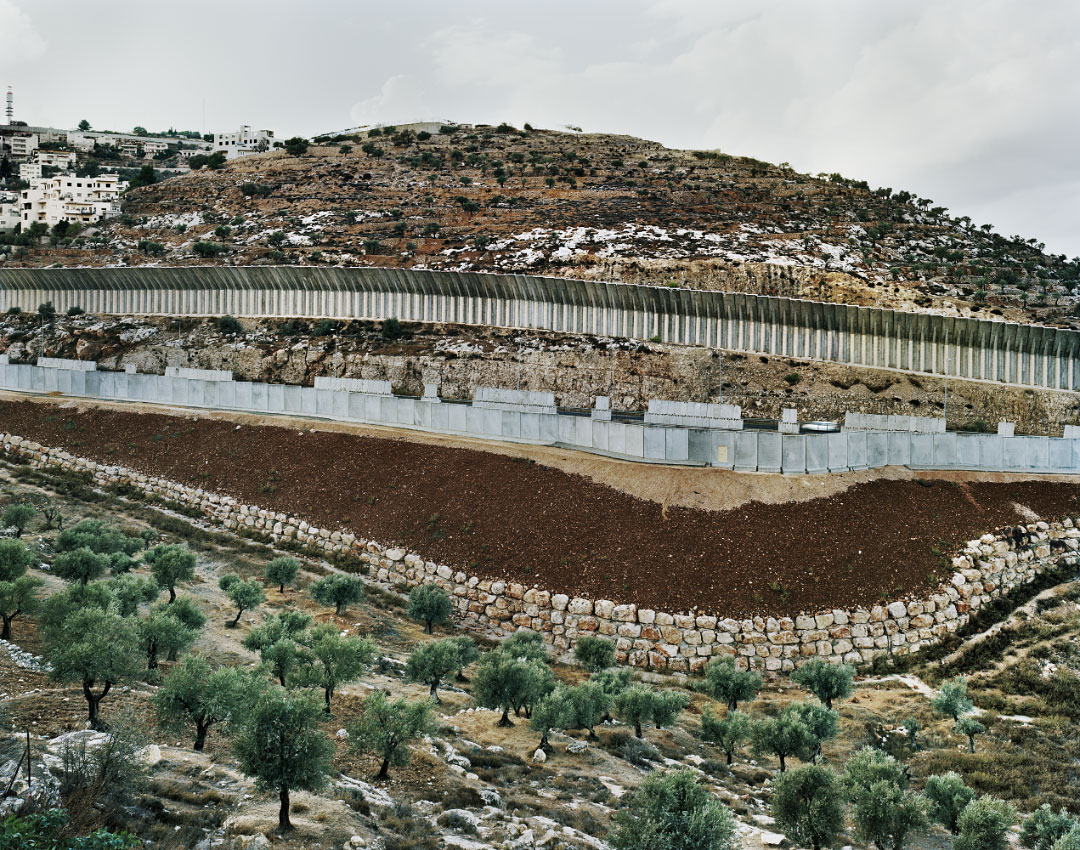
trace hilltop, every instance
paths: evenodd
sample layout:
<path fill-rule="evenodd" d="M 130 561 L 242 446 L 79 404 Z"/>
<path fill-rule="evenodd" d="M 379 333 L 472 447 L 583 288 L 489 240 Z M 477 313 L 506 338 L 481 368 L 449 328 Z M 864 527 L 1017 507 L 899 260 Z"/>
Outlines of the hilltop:
<path fill-rule="evenodd" d="M 1080 263 L 1047 253 L 1037 240 L 1007 237 L 909 192 L 877 189 L 838 174 L 810 176 L 779 165 L 713 151 L 682 151 L 627 136 L 448 125 L 433 133 L 401 127 L 320 137 L 299 157 L 282 150 L 237 159 L 216 170 L 208 167 L 128 192 L 122 218 L 46 248 L 21 249 L 6 262 L 16 265 L 86 265 L 303 264 L 516 272 L 795 296 L 848 303 L 1072 325 Z"/>

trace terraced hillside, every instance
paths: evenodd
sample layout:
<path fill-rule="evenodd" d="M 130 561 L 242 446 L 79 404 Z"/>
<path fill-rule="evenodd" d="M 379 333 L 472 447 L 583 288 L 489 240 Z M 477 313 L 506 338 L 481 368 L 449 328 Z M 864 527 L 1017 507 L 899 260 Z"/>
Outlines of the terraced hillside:
<path fill-rule="evenodd" d="M 16 248 L 4 262 L 29 265 L 286 264 L 368 265 L 461 270 L 513 271 L 790 295 L 850 303 L 1071 324 L 1080 263 L 1045 253 L 1037 240 L 997 235 L 991 225 L 954 217 L 930 200 L 834 175 L 805 176 L 786 167 L 711 151 L 680 151 L 631 137 L 454 125 L 432 135 L 404 130 L 319 138 L 302 157 L 279 151 L 246 158 L 130 191 L 122 218 L 96 231 L 53 241 L 56 245 Z"/>

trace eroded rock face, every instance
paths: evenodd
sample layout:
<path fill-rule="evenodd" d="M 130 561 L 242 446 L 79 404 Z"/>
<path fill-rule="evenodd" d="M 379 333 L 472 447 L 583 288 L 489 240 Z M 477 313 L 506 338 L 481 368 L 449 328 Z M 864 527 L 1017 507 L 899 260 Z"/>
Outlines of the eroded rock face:
<path fill-rule="evenodd" d="M 710 350 L 590 336 L 448 325 L 410 325 L 407 341 L 384 341 L 378 322 L 354 321 L 333 336 L 313 337 L 311 321 L 298 336 L 281 336 L 279 321 L 246 321 L 244 334 L 223 336 L 210 321 L 188 320 L 180 337 L 167 319 L 80 316 L 58 318 L 45 330 L 46 347 L 50 355 L 98 360 L 105 370 L 134 365 L 142 372 L 161 373 L 167 364 L 231 371 L 242 380 L 311 386 L 317 376 L 389 380 L 397 392 L 420 396 L 426 383 L 438 384 L 444 398 L 471 398 L 478 386 L 510 386 L 555 392 L 559 405 L 590 408 L 596 396 L 609 396 L 614 410 L 645 410 L 650 397 L 685 401 L 720 400 L 722 376 L 724 399 L 742 404 L 748 416 L 779 417 L 782 407 L 798 407 L 800 419 L 842 419 L 846 410 L 861 411 L 869 399 L 877 413 L 909 414 L 941 405 L 941 386 L 934 380 L 828 363 L 806 363 L 796 366 L 800 379 L 795 394 L 785 379 L 792 371 L 792 361 L 721 353 Z M 1031 397 L 1021 389 L 957 380 L 950 382 L 949 393 L 972 422 L 1010 421 L 1033 435 L 1060 428 L 1076 419 L 1072 393 L 1041 392 Z M 0 316 L 0 347 L 17 363 L 37 355 L 38 343 L 32 316 Z"/>

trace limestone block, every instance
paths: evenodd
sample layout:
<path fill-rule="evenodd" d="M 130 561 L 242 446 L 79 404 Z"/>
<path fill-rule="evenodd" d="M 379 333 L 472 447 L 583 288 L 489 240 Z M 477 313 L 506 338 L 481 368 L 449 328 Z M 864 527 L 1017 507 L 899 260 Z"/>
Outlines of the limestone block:
<path fill-rule="evenodd" d="M 567 606 L 567 613 L 579 615 L 591 614 L 593 610 L 593 604 L 591 600 L 580 597 L 572 598 Z"/>
<path fill-rule="evenodd" d="M 613 620 L 620 622 L 634 622 L 636 619 L 636 605 L 632 604 L 615 605 L 611 615 Z"/>
<path fill-rule="evenodd" d="M 596 600 L 593 605 L 595 615 L 603 619 L 611 619 L 615 604 L 609 600 Z"/>
<path fill-rule="evenodd" d="M 656 612 L 652 609 L 638 609 L 637 614 L 638 622 L 644 625 L 649 625 L 654 623 L 656 619 Z"/>
<path fill-rule="evenodd" d="M 617 625 L 612 622 L 611 626 L 614 631 L 621 636 L 635 638 L 643 635 L 643 629 L 639 624 L 633 623 L 621 623 Z"/>

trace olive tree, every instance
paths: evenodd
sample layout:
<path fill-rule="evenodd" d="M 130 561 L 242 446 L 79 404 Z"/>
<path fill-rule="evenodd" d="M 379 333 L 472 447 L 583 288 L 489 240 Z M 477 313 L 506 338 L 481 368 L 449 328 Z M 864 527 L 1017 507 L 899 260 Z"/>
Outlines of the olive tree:
<path fill-rule="evenodd" d="M 780 774 L 786 771 L 786 759 L 793 756 L 807 756 L 813 745 L 813 736 L 798 712 L 789 707 L 774 717 L 764 717 L 754 721 L 751 730 L 751 737 L 754 751 L 760 755 L 774 755 L 778 757 Z"/>
<path fill-rule="evenodd" d="M 809 846 L 815 850 L 831 844 L 842 831 L 844 824 L 844 805 L 842 787 L 835 774 L 830 770 L 818 765 L 805 765 L 778 776 L 772 786 L 771 813 L 779 827 L 789 839 L 799 846 Z"/>
<path fill-rule="evenodd" d="M 242 580 L 236 574 L 230 573 L 220 577 L 219 586 L 226 594 L 237 610 L 236 617 L 226 624 L 232 629 L 237 626 L 244 611 L 257 607 L 265 600 L 265 594 L 260 584 L 253 580 Z"/>
<path fill-rule="evenodd" d="M 91 728 L 100 730 L 104 727 L 99 717 L 99 706 L 114 686 L 136 678 L 140 672 L 139 638 L 136 624 L 129 618 L 95 607 L 86 607 L 74 611 L 59 626 L 45 630 L 45 653 L 52 667 L 51 675 L 59 682 L 77 682 L 81 685 L 88 707 L 88 717 Z M 100 691 L 93 690 L 99 685 Z"/>
<path fill-rule="evenodd" d="M 729 811 L 689 769 L 650 773 L 638 789 L 627 796 L 625 804 L 613 817 L 613 827 L 607 838 L 613 850 L 731 850 L 737 845 L 735 820 Z"/>
<path fill-rule="evenodd" d="M 391 764 L 400 766 L 408 763 L 410 753 L 407 745 L 419 736 L 434 734 L 436 725 L 433 718 L 433 703 L 429 700 L 409 701 L 405 699 L 389 700 L 383 691 L 374 691 L 365 698 L 360 714 L 354 722 L 347 727 L 350 748 L 359 753 L 371 753 L 382 760 L 376 779 L 386 779 Z"/>
<path fill-rule="evenodd" d="M 816 659 L 797 668 L 791 675 L 791 679 L 814 694 L 828 710 L 832 709 L 834 700 L 845 699 L 851 695 L 853 689 L 854 667 L 844 664 L 832 664 Z"/>
<path fill-rule="evenodd" d="M 797 714 L 809 732 L 809 737 L 807 754 L 817 761 L 821 756 L 822 742 L 835 738 L 839 730 L 839 722 L 838 713 L 820 704 L 809 702 L 791 704 L 790 710 Z"/>
<path fill-rule="evenodd" d="M 597 738 L 594 727 L 603 720 L 612 703 L 612 699 L 598 683 L 587 681 L 575 687 L 567 689 L 565 693 L 567 713 L 564 719 L 567 724 L 562 728 L 585 729 L 592 740 Z"/>
<path fill-rule="evenodd" d="M 109 556 L 97 553 L 86 547 L 81 547 L 76 549 L 59 553 L 52 564 L 52 572 L 59 577 L 67 581 L 85 585 L 103 575 L 110 566 L 110 560 Z"/>
<path fill-rule="evenodd" d="M 138 552 L 143 547 L 143 541 L 138 537 L 132 537 L 100 520 L 92 519 L 84 519 L 71 528 L 63 531 L 57 536 L 56 545 L 58 551 L 65 552 L 85 547 L 99 554 L 110 555 L 121 553 L 131 556 Z"/>
<path fill-rule="evenodd" d="M 331 574 L 316 582 L 310 587 L 310 592 L 314 600 L 322 605 L 334 606 L 336 616 L 344 616 L 349 605 L 361 602 L 364 598 L 364 583 L 359 577 L 350 575 L 336 574 Z"/>
<path fill-rule="evenodd" d="M 410 655 L 406 665 L 405 672 L 407 681 L 421 683 L 429 686 L 430 696 L 437 704 L 441 702 L 437 692 L 439 684 L 460 668 L 459 657 L 459 645 L 454 637 L 442 640 L 426 642 L 416 647 Z"/>
<path fill-rule="evenodd" d="M 138 622 L 138 631 L 141 647 L 147 660 L 147 669 L 152 671 L 157 669 L 160 654 L 175 655 L 191 646 L 197 637 L 197 631 L 188 626 L 178 618 L 172 615 L 166 606 L 151 611 L 147 617 Z"/>
<path fill-rule="evenodd" d="M 879 779 L 857 794 L 854 799 L 853 818 L 857 833 L 863 842 L 897 850 L 902 850 L 911 833 L 924 831 L 929 827 L 928 800 L 922 795 L 902 788 L 887 779 Z"/>
<path fill-rule="evenodd" d="M 958 833 L 953 842 L 953 850 L 1006 850 L 1009 846 L 1007 835 L 1009 829 L 1015 821 L 1015 811 L 1012 806 L 1000 800 L 987 796 L 970 801 L 961 813 L 957 821 Z"/>
<path fill-rule="evenodd" d="M 290 818 L 290 790 L 316 791 L 324 785 L 331 768 L 333 744 L 320 727 L 323 716 L 322 708 L 313 695 L 303 691 L 288 691 L 276 686 L 263 691 L 255 703 L 234 744 L 234 751 L 243 772 L 254 779 L 258 790 L 277 791 L 279 798 L 279 831 L 292 830 Z"/>
<path fill-rule="evenodd" d="M 480 661 L 473 678 L 473 697 L 479 706 L 500 711 L 501 716 L 497 726 L 504 727 L 514 726 L 509 719 L 509 711 L 514 710 L 516 715 L 521 707 L 537 704 L 555 685 L 549 668 L 542 661 L 532 661 L 512 655 L 501 647 L 485 654 Z"/>
<path fill-rule="evenodd" d="M 322 688 L 324 697 L 324 712 L 330 715 L 332 700 L 337 687 L 358 679 L 376 657 L 376 646 L 371 640 L 355 636 L 343 635 L 332 624 L 324 623 L 311 630 L 304 640 L 306 652 L 302 658 L 299 679 L 305 685 Z"/>
<path fill-rule="evenodd" d="M 170 603 L 176 600 L 175 585 L 193 580 L 196 563 L 196 556 L 184 544 L 160 544 L 149 550 L 144 557 L 144 561 L 149 564 L 152 577 L 163 590 L 168 590 Z"/>
<path fill-rule="evenodd" d="M 0 637 L 5 640 L 11 640 L 11 623 L 18 615 L 34 613 L 38 606 L 36 592 L 43 582 L 35 577 L 25 575 L 28 568 L 36 560 L 22 541 L 3 538 L 0 542 L 0 618 L 2 622 Z"/>
<path fill-rule="evenodd" d="M 858 750 L 847 762 L 842 779 L 844 785 L 849 795 L 853 799 L 859 795 L 868 791 L 873 784 L 879 781 L 886 781 L 902 789 L 907 787 L 908 782 L 904 767 L 896 758 L 880 750 L 867 746 Z"/>
<path fill-rule="evenodd" d="M 287 685 L 289 679 L 303 661 L 303 650 L 302 645 L 306 643 L 306 631 L 312 621 L 311 616 L 295 611 L 290 610 L 276 613 L 267 618 L 263 623 L 250 631 L 243 641 L 245 648 L 259 652 L 262 660 L 283 687 Z"/>
<path fill-rule="evenodd" d="M 670 724 L 686 705 L 688 698 L 686 694 L 674 690 L 657 691 L 645 685 L 633 685 L 620 692 L 614 697 L 613 710 L 615 716 L 628 725 L 632 726 L 636 737 L 643 738 L 643 725 L 651 721 L 658 727 Z"/>
<path fill-rule="evenodd" d="M 969 753 L 975 753 L 975 736 L 986 731 L 984 725 L 973 716 L 968 715 L 960 718 L 954 725 L 954 732 L 967 737 L 969 742 Z"/>
<path fill-rule="evenodd" d="M 963 779 L 959 774 L 950 771 L 942 775 L 932 775 L 927 778 L 923 791 L 930 804 L 929 812 L 933 820 L 941 824 L 954 834 L 958 832 L 958 819 L 961 812 L 976 796 L 975 792 L 965 784 Z"/>
<path fill-rule="evenodd" d="M 579 638 L 574 647 L 575 658 L 588 673 L 596 673 L 613 666 L 615 662 L 615 648 L 613 642 L 597 637 L 590 636 Z"/>
<path fill-rule="evenodd" d="M 411 620 L 425 623 L 425 632 L 431 635 L 434 625 L 446 623 L 453 609 L 453 604 L 446 591 L 436 585 L 430 584 L 416 586 L 409 594 L 407 609 L 407 615 Z"/>
<path fill-rule="evenodd" d="M 1074 826 L 1054 844 L 1052 850 L 1080 850 L 1080 823 Z"/>
<path fill-rule="evenodd" d="M 739 702 L 754 700 L 762 684 L 761 676 L 754 671 L 737 669 L 734 657 L 715 658 L 706 665 L 703 681 L 697 684 L 698 690 L 723 703 L 732 711 L 736 710 Z"/>
<path fill-rule="evenodd" d="M 575 720 L 573 716 L 574 708 L 568 696 L 569 690 L 566 686 L 560 684 L 542 698 L 535 706 L 530 720 L 530 725 L 532 729 L 540 734 L 541 738 L 537 748 L 547 748 L 549 734 L 552 729 L 560 729 L 573 728 Z"/>
<path fill-rule="evenodd" d="M 958 676 L 944 683 L 931 701 L 931 707 L 939 713 L 951 717 L 956 722 L 973 707 L 971 702 L 967 695 L 966 680 L 963 676 Z"/>
<path fill-rule="evenodd" d="M 721 720 L 712 713 L 711 707 L 707 705 L 703 711 L 701 725 L 701 737 L 703 741 L 719 748 L 725 753 L 727 765 L 731 765 L 735 753 L 743 743 L 750 739 L 751 721 L 748 715 L 737 710 L 728 712 Z"/>
<path fill-rule="evenodd" d="M 24 502 L 19 502 L 8 506 L 4 511 L 1 520 L 4 527 L 14 527 L 16 530 L 16 537 L 21 537 L 29 523 L 37 511 L 32 504 Z"/>
<path fill-rule="evenodd" d="M 297 559 L 290 557 L 279 557 L 270 561 L 265 568 L 265 578 L 270 584 L 279 586 L 279 592 L 284 594 L 286 585 L 292 585 L 299 571 L 300 563 Z"/>
<path fill-rule="evenodd" d="M 472 638 L 466 635 L 461 635 L 450 639 L 455 643 L 457 650 L 457 660 L 458 664 L 456 672 L 455 679 L 460 682 L 467 681 L 464 672 L 465 668 L 477 661 L 480 657 L 480 652 Z"/>
<path fill-rule="evenodd" d="M 1080 823 L 1077 819 L 1073 817 L 1062 807 L 1056 814 L 1049 804 L 1043 804 L 1022 824 L 1020 837 L 1022 845 L 1033 850 L 1053 850 L 1055 844 Z"/>
<path fill-rule="evenodd" d="M 263 688 L 265 681 L 251 672 L 235 667 L 213 667 L 205 657 L 193 654 L 184 657 L 171 671 L 153 698 L 158 724 L 167 731 L 179 734 L 188 730 L 193 724 L 195 729 L 193 748 L 197 751 L 203 751 L 208 730 L 215 725 L 223 725 L 235 728 L 241 724 Z"/>

